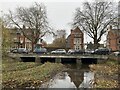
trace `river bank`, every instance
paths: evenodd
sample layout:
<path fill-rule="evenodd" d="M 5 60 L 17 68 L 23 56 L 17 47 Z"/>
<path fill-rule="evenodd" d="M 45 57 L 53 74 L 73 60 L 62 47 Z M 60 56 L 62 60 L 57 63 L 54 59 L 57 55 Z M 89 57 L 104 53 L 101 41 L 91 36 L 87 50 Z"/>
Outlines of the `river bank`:
<path fill-rule="evenodd" d="M 90 67 L 90 71 L 85 67 L 83 69 L 83 66 L 75 64 L 73 65 L 69 64 L 67 69 L 63 64 L 59 63 L 53 63 L 47 62 L 44 64 L 32 62 L 20 62 L 16 60 L 8 58 L 3 58 L 2 63 L 2 87 L 5 88 L 38 88 L 43 84 L 46 82 L 51 80 L 51 78 L 56 79 L 57 81 L 57 86 L 55 84 L 52 86 L 49 87 L 60 87 L 66 86 L 63 84 L 66 82 L 68 83 L 66 87 L 74 87 L 81 88 L 82 82 L 86 82 L 85 79 L 85 78 L 89 77 L 92 73 L 93 72 L 94 73 L 94 77 L 93 86 L 91 87 L 96 88 L 118 88 L 118 70 L 119 72 L 118 68 L 120 65 L 119 65 L 117 60 L 108 60 L 107 62 L 99 64 L 92 64 L 88 66 Z M 58 79 L 54 78 L 56 74 L 58 74 L 57 78 Z M 58 73 L 62 71 L 62 75 Z M 59 82 L 59 81 L 63 83 L 62 84 L 60 83 Z M 86 85 L 88 84 L 83 83 Z M 72 69 L 71 67 L 72 66 Z M 89 76 L 86 76 L 87 75 Z"/>
<path fill-rule="evenodd" d="M 30 88 L 35 88 L 33 87 L 37 88 L 38 87 L 43 83 L 47 81 L 57 73 L 61 71 L 61 69 L 62 71 L 64 67 L 65 66 L 59 63 L 53 63 L 47 62 L 44 64 L 38 63 L 40 64 L 33 62 L 19 62 L 19 61 L 8 58 L 4 58 L 2 61 L 2 88 L 27 88 L 25 87 Z"/>
<path fill-rule="evenodd" d="M 119 73 L 119 68 L 117 67 L 120 67 L 120 65 L 119 65 L 117 60 L 109 59 L 106 63 L 102 64 L 95 64 L 89 65 L 89 66 L 92 72 L 93 71 L 95 74 L 94 86 L 92 87 L 97 88 L 119 88 L 119 75 L 118 77 Z"/>

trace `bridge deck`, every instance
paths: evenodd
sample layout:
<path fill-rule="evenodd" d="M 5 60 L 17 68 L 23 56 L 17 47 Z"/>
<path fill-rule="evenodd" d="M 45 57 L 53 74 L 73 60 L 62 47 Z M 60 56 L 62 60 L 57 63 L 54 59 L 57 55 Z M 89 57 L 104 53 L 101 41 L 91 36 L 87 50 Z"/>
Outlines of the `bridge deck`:
<path fill-rule="evenodd" d="M 72 54 L 11 54 L 13 53 L 9 54 L 9 56 L 14 57 L 34 57 L 47 58 L 92 58 L 103 59 L 107 59 L 108 57 L 108 55 L 82 55 L 78 54 L 72 55 L 74 54 L 70 55 Z"/>

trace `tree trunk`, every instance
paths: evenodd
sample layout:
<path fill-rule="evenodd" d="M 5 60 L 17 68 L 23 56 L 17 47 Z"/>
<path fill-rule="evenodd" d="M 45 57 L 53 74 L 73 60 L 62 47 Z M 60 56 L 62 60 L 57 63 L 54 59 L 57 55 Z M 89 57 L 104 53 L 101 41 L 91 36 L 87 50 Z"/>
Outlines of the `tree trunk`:
<path fill-rule="evenodd" d="M 98 44 L 97 37 L 95 37 L 94 40 L 94 50 L 98 48 Z"/>
<path fill-rule="evenodd" d="M 34 50 L 34 43 L 32 39 L 32 53 Z"/>

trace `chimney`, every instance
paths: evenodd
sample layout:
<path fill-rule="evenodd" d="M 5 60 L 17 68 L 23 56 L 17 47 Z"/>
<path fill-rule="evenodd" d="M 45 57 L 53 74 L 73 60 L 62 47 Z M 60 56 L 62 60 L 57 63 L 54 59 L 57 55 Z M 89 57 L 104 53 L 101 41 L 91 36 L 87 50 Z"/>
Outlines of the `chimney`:
<path fill-rule="evenodd" d="M 112 25 L 110 25 L 110 30 L 112 30 Z"/>
<path fill-rule="evenodd" d="M 79 29 L 78 25 L 76 28 L 77 29 Z"/>
<path fill-rule="evenodd" d="M 23 25 L 23 29 L 25 29 L 25 25 Z"/>
<path fill-rule="evenodd" d="M 72 28 L 71 30 L 71 34 L 73 32 Z"/>

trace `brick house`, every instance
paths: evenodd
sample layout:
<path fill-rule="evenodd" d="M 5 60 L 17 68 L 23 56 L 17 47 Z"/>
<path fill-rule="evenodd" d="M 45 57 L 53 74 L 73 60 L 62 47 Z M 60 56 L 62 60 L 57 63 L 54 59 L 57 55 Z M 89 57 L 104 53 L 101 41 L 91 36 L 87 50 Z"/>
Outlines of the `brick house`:
<path fill-rule="evenodd" d="M 10 48 L 18 48 L 19 42 L 17 33 L 17 29 L 15 28 L 8 28 L 7 30 L 11 31 L 10 32 L 10 37 L 13 39 L 11 40 L 12 44 L 10 46 Z"/>
<path fill-rule="evenodd" d="M 67 37 L 66 42 L 66 47 L 72 49 L 79 50 L 83 49 L 84 45 L 84 36 L 83 32 L 78 28 L 80 27 L 76 27 L 73 31 L 72 29 L 71 32 L 69 36 Z"/>
<path fill-rule="evenodd" d="M 25 37 L 21 32 L 17 32 L 17 38 L 19 42 L 18 44 L 18 48 L 23 48 L 30 49 L 31 51 L 32 47 L 32 42 Z"/>
<path fill-rule="evenodd" d="M 110 26 L 107 37 L 107 48 L 111 49 L 112 51 L 116 51 L 120 50 L 120 29 L 113 29 L 112 26 Z"/>
<path fill-rule="evenodd" d="M 11 30 L 11 35 L 13 39 L 13 45 L 11 45 L 11 48 L 25 48 L 31 50 L 32 50 L 32 45 L 33 43 L 28 39 L 24 36 L 22 32 L 19 31 L 21 30 L 16 29 L 18 28 L 12 29 L 11 28 L 8 30 Z M 39 40 L 36 46 L 38 46 L 45 47 L 46 45 L 45 41 L 41 40 Z M 27 35 L 31 35 L 31 34 L 28 29 L 30 28 L 26 29 L 26 31 Z"/>

